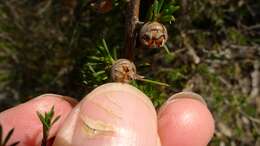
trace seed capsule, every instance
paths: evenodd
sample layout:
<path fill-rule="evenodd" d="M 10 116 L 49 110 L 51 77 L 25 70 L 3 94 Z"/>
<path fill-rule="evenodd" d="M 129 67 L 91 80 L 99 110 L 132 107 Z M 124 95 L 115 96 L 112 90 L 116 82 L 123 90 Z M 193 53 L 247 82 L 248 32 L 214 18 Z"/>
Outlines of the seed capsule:
<path fill-rule="evenodd" d="M 168 36 L 166 27 L 162 24 L 155 21 L 153 22 L 148 22 L 143 25 L 140 31 L 139 39 L 142 44 L 143 45 L 149 48 L 158 48 L 163 47 L 166 42 L 167 42 Z"/>
<path fill-rule="evenodd" d="M 128 83 L 128 82 L 137 78 L 136 69 L 135 64 L 130 61 L 126 59 L 118 59 L 113 65 L 111 71 L 111 77 L 113 81 L 117 82 Z"/>

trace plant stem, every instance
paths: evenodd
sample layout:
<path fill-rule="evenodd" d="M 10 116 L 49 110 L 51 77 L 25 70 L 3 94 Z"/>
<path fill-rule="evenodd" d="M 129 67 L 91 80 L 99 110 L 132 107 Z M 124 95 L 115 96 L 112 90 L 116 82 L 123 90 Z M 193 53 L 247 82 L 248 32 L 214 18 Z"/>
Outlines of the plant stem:
<path fill-rule="evenodd" d="M 130 0 L 128 4 L 128 10 L 127 8 L 128 16 L 126 18 L 126 25 L 125 42 L 125 47 L 121 50 L 123 51 L 122 54 L 124 54 L 125 58 L 129 59 L 129 60 L 133 61 L 134 57 L 134 50 L 136 43 L 136 39 L 137 35 L 136 30 L 136 25 L 139 20 L 139 16 L 140 0 Z"/>
<path fill-rule="evenodd" d="M 168 87 L 171 85 L 157 81 L 150 80 L 148 79 L 141 78 L 139 79 L 138 80 L 150 83 L 159 85 Z"/>
<path fill-rule="evenodd" d="M 42 141 L 41 146 L 47 146 L 48 133 L 49 133 L 48 129 L 43 126 L 43 137 Z"/>

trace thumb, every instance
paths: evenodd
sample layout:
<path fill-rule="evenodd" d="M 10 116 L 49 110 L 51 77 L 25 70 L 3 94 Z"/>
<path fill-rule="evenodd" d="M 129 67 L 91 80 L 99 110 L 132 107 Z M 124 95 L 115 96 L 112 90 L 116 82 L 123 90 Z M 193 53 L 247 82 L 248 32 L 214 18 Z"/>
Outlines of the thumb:
<path fill-rule="evenodd" d="M 109 145 L 118 146 L 157 146 L 158 142 L 157 133 L 157 119 L 155 110 L 149 98 L 140 91 L 130 85 L 118 83 L 109 83 L 97 88 L 85 97 L 72 112 L 57 135 L 53 146 L 81 146 L 85 145 L 96 146 L 105 146 Z"/>

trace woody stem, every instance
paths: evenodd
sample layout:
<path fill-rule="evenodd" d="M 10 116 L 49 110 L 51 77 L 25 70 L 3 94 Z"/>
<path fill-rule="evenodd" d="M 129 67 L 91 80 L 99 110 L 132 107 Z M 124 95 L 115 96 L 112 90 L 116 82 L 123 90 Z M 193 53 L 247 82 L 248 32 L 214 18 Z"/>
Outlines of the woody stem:
<path fill-rule="evenodd" d="M 137 34 L 135 30 L 136 30 L 136 25 L 139 20 L 139 16 L 140 0 L 130 0 L 128 4 L 127 13 L 128 11 L 128 16 L 126 18 L 126 24 L 125 41 L 125 46 L 124 46 L 122 54 L 124 54 L 124 57 L 132 61 L 133 61 L 134 57 L 134 51 L 136 43 L 136 40 Z"/>

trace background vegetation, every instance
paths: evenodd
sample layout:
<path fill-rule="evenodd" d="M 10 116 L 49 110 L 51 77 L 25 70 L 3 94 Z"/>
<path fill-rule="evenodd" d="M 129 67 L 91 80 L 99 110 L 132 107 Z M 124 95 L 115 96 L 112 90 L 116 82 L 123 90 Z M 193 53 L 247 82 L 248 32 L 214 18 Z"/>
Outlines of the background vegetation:
<path fill-rule="evenodd" d="M 215 135 L 210 145 L 233 146 L 247 146 L 260 145 L 260 72 L 260 0 L 180 0 L 176 3 L 182 7 L 175 14 L 176 21 L 166 25 L 169 35 L 168 48 L 172 53 L 168 54 L 162 49 L 149 49 L 139 48 L 134 51 L 136 55 L 134 61 L 140 74 L 155 80 L 168 83 L 171 88 L 140 82 L 133 83 L 151 97 L 156 107 L 160 106 L 167 97 L 174 93 L 184 90 L 190 90 L 201 94 L 205 99 L 216 120 L 216 130 Z M 120 0 L 112 0 L 112 11 L 105 13 L 96 5 L 102 1 L 83 0 L 0 0 L 0 105 L 1 111 L 39 95 L 48 92 L 67 95 L 80 99 L 97 85 L 101 84 L 103 80 L 90 83 L 87 82 L 91 74 L 88 67 L 89 57 L 97 54 L 97 47 L 102 45 L 102 38 L 106 40 L 109 49 L 121 52 L 124 45 L 125 18 L 128 13 L 125 8 L 128 1 Z M 152 0 L 141 0 L 141 20 L 144 20 L 148 7 Z"/>

